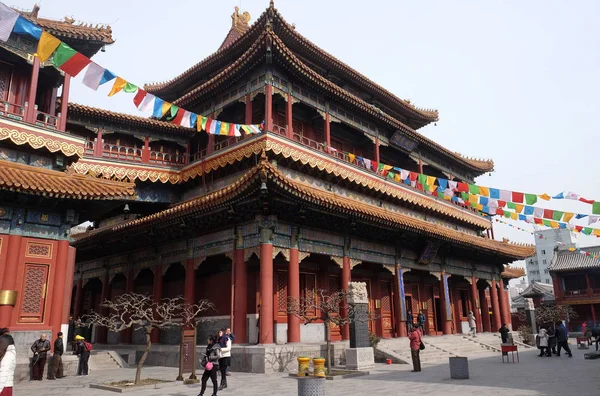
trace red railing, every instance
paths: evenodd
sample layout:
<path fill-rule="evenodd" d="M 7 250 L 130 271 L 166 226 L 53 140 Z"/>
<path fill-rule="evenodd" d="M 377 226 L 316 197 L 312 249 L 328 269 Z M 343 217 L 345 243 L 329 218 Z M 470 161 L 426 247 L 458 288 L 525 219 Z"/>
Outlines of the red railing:
<path fill-rule="evenodd" d="M 592 295 L 596 296 L 599 295 L 600 295 L 600 289 L 598 288 L 593 288 L 592 291 Z"/>
<path fill-rule="evenodd" d="M 57 116 L 53 116 L 49 114 L 39 111 L 36 110 L 36 118 L 35 123 L 36 125 L 48 128 L 54 129 L 58 129 L 59 123 L 59 119 Z"/>
<path fill-rule="evenodd" d="M 103 147 L 102 157 L 107 158 L 127 161 L 136 162 L 142 162 L 142 148 L 134 147 L 123 146 L 110 144 L 105 144 Z"/>
<path fill-rule="evenodd" d="M 24 106 L 11 103 L 4 101 L 0 102 L 0 115 L 15 119 L 24 121 L 26 117 L 27 102 Z"/>
<path fill-rule="evenodd" d="M 149 161 L 151 164 L 166 165 L 185 165 L 185 154 L 174 154 L 154 151 L 150 151 Z"/>
<path fill-rule="evenodd" d="M 93 140 L 86 140 L 85 145 L 85 154 L 90 155 L 94 155 L 95 141 Z"/>
<path fill-rule="evenodd" d="M 277 125 L 273 125 L 273 132 L 283 136 L 287 136 L 287 127 Z"/>

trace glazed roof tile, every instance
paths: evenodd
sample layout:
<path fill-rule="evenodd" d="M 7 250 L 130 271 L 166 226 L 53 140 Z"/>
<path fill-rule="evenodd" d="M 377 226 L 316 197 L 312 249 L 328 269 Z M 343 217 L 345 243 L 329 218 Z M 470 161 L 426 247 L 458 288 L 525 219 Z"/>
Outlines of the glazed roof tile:
<path fill-rule="evenodd" d="M 0 161 L 0 189 L 23 193 L 59 198 L 78 199 L 126 199 L 131 198 L 135 195 L 133 183 L 118 182 L 100 179 L 89 176 L 68 173 L 6 161 Z"/>
<path fill-rule="evenodd" d="M 505 266 L 504 270 L 501 274 L 502 277 L 508 279 L 514 279 L 519 278 L 525 276 L 525 271 L 523 268 L 517 267 L 511 267 L 508 265 L 506 266 Z"/>
<path fill-rule="evenodd" d="M 374 221 L 405 230 L 471 248 L 479 249 L 487 253 L 497 254 L 514 259 L 520 259 L 531 256 L 535 251 L 533 246 L 525 245 L 516 245 L 484 238 L 469 234 L 431 223 L 402 214 L 388 211 L 382 208 L 360 202 L 290 180 L 273 165 L 265 161 L 261 163 L 249 171 L 234 183 L 227 187 L 204 196 L 190 200 L 166 210 L 146 217 L 112 227 L 101 229 L 81 236 L 75 244 L 80 244 L 94 237 L 107 236 L 117 237 L 117 233 L 132 232 L 137 229 L 160 223 L 178 223 L 183 216 L 214 209 L 219 206 L 226 205 L 230 199 L 256 190 L 257 186 L 253 181 L 262 180 L 267 180 L 275 185 L 281 192 L 330 210 L 348 212 L 370 221 Z"/>
<path fill-rule="evenodd" d="M 518 294 L 523 297 L 528 298 L 543 296 L 554 295 L 554 290 L 553 285 L 541 283 L 533 281 L 524 291 Z"/>
<path fill-rule="evenodd" d="M 136 126 L 142 128 L 144 128 L 166 132 L 185 133 L 193 133 L 192 129 L 183 127 L 170 122 L 149 118 L 111 111 L 75 103 L 68 103 L 68 117 L 83 116 L 98 120 L 102 120 Z"/>
<path fill-rule="evenodd" d="M 600 260 L 583 254 L 577 251 L 561 250 L 557 250 L 549 267 L 549 271 L 557 272 L 576 271 L 594 268 L 600 268 Z M 595 247 L 581 248 L 580 250 L 591 253 L 600 254 L 600 246 L 593 246 Z"/>

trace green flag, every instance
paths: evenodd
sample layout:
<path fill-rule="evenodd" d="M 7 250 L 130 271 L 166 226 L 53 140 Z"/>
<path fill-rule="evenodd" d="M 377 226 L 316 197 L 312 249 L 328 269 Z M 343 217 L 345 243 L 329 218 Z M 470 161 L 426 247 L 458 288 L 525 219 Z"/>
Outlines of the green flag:
<path fill-rule="evenodd" d="M 585 227 L 587 228 L 583 228 L 582 233 L 586 234 L 584 235 L 589 235 L 593 232 L 593 228 Z"/>
<path fill-rule="evenodd" d="M 53 65 L 57 68 L 61 66 L 74 56 L 78 52 L 63 42 L 61 42 L 54 54 L 52 61 Z"/>
<path fill-rule="evenodd" d="M 506 206 L 507 206 L 508 209 L 511 209 L 516 210 L 516 204 L 513 202 L 507 202 Z"/>
<path fill-rule="evenodd" d="M 552 219 L 556 221 L 560 221 L 562 217 L 564 214 L 565 213 L 560 211 L 554 210 L 552 217 Z"/>
<path fill-rule="evenodd" d="M 461 199 L 462 197 L 463 201 L 468 202 L 469 198 L 469 194 L 465 192 L 461 192 Z"/>
<path fill-rule="evenodd" d="M 535 204 L 537 201 L 537 195 L 535 194 L 529 194 L 525 193 L 525 196 L 526 204 L 531 205 Z"/>
<path fill-rule="evenodd" d="M 468 184 L 469 193 L 475 195 L 481 194 L 480 193 L 480 191 L 479 186 L 471 184 Z"/>
<path fill-rule="evenodd" d="M 600 214 L 600 201 L 596 201 L 598 202 L 594 202 L 592 206 L 592 213 L 595 214 Z"/>
<path fill-rule="evenodd" d="M 128 81 L 123 89 L 124 92 L 129 93 L 134 93 L 136 92 L 138 87 L 135 85 L 129 82 Z"/>
<path fill-rule="evenodd" d="M 551 227 L 550 220 L 543 219 L 543 225 L 549 227 Z"/>
<path fill-rule="evenodd" d="M 427 180 L 427 176 L 423 174 L 420 174 L 419 173 L 417 181 L 418 179 L 419 184 L 424 185 L 426 184 Z"/>

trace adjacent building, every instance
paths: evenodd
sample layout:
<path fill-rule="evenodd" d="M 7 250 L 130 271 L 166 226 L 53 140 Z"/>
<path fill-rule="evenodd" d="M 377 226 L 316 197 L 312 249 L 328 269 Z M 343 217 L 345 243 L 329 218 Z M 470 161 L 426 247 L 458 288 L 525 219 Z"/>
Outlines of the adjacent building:
<path fill-rule="evenodd" d="M 526 266 L 527 278 L 530 283 L 537 282 L 552 285 L 552 280 L 549 271 L 549 267 L 553 257 L 556 246 L 565 246 L 569 247 L 574 246 L 571 233 L 568 229 L 549 229 L 534 232 L 535 244 L 536 251 L 534 256 L 526 259 Z"/>

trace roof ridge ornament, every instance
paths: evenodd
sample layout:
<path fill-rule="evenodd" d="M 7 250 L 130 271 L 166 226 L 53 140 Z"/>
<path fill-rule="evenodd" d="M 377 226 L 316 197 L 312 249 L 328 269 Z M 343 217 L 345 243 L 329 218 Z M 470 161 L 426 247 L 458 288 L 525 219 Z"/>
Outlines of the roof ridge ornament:
<path fill-rule="evenodd" d="M 232 21 L 232 28 L 241 32 L 245 32 L 249 27 L 249 23 L 251 16 L 248 11 L 244 11 L 241 15 L 239 11 L 239 7 L 235 6 L 235 12 L 231 15 Z"/>

